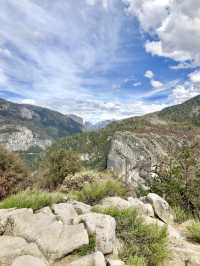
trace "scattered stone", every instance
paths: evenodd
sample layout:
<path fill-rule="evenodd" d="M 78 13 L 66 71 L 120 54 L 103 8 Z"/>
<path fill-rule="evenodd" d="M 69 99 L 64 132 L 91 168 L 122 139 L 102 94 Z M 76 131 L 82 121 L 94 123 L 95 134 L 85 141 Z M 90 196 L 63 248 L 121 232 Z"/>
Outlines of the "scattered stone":
<path fill-rule="evenodd" d="M 72 224 L 73 219 L 78 216 L 75 210 L 75 208 L 71 205 L 73 204 L 65 203 L 62 203 L 58 204 L 54 204 L 52 207 L 53 210 L 56 215 L 64 224 L 68 224 L 68 225 Z"/>
<path fill-rule="evenodd" d="M 83 222 L 85 225 L 90 235 L 96 234 L 96 246 L 97 250 L 102 252 L 103 254 L 107 254 L 112 253 L 115 240 L 115 235 L 116 223 L 114 218 L 108 215 L 101 214 L 97 213 L 86 213 L 88 214 L 81 215 L 74 219 L 74 224 L 77 224 Z"/>
<path fill-rule="evenodd" d="M 98 251 L 99 252 L 97 252 L 93 254 L 82 257 L 79 259 L 74 261 L 69 264 L 65 265 L 68 266 L 106 266 L 105 258 L 104 257 L 102 253 Z"/>
<path fill-rule="evenodd" d="M 32 213 L 26 214 L 22 213 L 9 217 L 9 222 L 12 226 L 12 235 L 22 237 L 27 241 L 36 243 L 45 256 L 51 261 L 55 261 L 55 260 L 65 256 L 75 250 L 81 247 L 81 246 L 89 243 L 88 235 L 85 229 L 83 224 L 71 225 L 66 225 L 61 222 L 57 221 L 56 216 L 49 215 L 45 213 L 41 213 L 33 214 Z"/>

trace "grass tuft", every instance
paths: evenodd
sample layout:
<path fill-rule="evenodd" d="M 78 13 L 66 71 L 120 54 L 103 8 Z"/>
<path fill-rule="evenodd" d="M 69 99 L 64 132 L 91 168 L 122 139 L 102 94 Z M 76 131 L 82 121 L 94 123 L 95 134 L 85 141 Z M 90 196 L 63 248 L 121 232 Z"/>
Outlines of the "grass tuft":
<path fill-rule="evenodd" d="M 86 184 L 81 190 L 73 193 L 73 196 L 76 200 L 81 201 L 88 204 L 94 205 L 100 201 L 102 199 L 109 196 L 125 196 L 127 192 L 125 188 L 123 183 L 117 180 L 109 179 L 107 180 L 103 180 L 98 182 L 94 182 L 90 184 Z"/>
<path fill-rule="evenodd" d="M 186 234 L 188 239 L 195 242 L 200 243 L 200 222 L 193 222 L 191 225 L 187 226 L 187 229 Z"/>
<path fill-rule="evenodd" d="M 142 219 L 138 214 L 136 210 L 131 208 L 129 209 L 121 210 L 114 208 L 93 208 L 93 212 L 94 211 L 102 213 L 113 216 L 116 220 L 117 225 L 116 230 L 117 238 L 123 243 L 123 247 L 119 254 L 121 259 L 127 263 L 127 265 L 136 265 L 141 266 L 145 265 L 152 266 L 157 266 L 164 262 L 163 261 L 167 259 L 169 255 L 168 246 L 167 228 L 165 227 L 160 228 L 160 227 L 154 224 L 145 224 Z"/>
<path fill-rule="evenodd" d="M 0 207 L 1 209 L 14 208 L 14 207 L 19 208 L 31 208 L 34 210 L 36 210 L 46 206 L 49 206 L 55 203 L 59 203 L 64 201 L 64 199 L 65 195 L 61 193 L 53 193 L 38 191 L 34 191 L 26 190 L 10 196 L 0 202 Z"/>

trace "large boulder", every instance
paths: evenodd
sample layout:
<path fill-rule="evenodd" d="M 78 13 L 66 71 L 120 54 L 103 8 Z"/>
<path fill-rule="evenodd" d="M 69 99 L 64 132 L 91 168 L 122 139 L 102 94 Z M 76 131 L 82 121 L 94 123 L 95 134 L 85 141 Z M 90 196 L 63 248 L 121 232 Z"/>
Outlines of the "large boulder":
<path fill-rule="evenodd" d="M 84 245 L 89 243 L 88 234 L 85 229 L 83 224 L 72 225 L 68 225 L 64 224 L 60 221 L 58 221 L 56 215 L 50 215 L 44 212 L 41 212 L 34 214 L 31 212 L 26 211 L 19 213 L 11 213 L 8 218 L 6 228 L 5 232 L 9 231 L 9 234 L 15 236 L 24 238 L 28 242 L 32 242 L 36 243 L 39 248 L 48 259 L 50 261 L 54 261 L 68 254 Z"/>
<path fill-rule="evenodd" d="M 104 254 L 108 254 L 112 252 L 115 240 L 115 235 L 116 223 L 114 218 L 108 215 L 101 214 L 97 213 L 86 213 L 88 214 L 81 215 L 74 219 L 74 224 L 77 224 L 83 222 L 85 225 L 87 229 L 89 234 L 91 235 L 95 234 L 96 236 L 96 249 Z"/>
<path fill-rule="evenodd" d="M 168 203 L 162 198 L 158 195 L 154 193 L 150 193 L 144 198 L 143 199 L 145 202 L 149 202 L 152 206 L 154 210 L 156 216 L 163 221 L 163 222 L 168 223 L 172 221 L 172 215 L 171 217 L 170 207 Z"/>
<path fill-rule="evenodd" d="M 125 265 L 123 261 L 114 259 L 107 259 L 107 265 L 110 266 L 124 266 Z"/>
<path fill-rule="evenodd" d="M 100 201 L 100 206 L 104 207 L 105 208 L 116 208 L 120 210 L 126 209 L 131 207 L 131 203 L 126 200 L 119 197 L 107 197 L 105 198 L 104 199 Z"/>
<path fill-rule="evenodd" d="M 78 216 L 78 215 L 75 210 L 75 209 L 72 204 L 66 203 L 61 203 L 59 204 L 54 204 L 52 207 L 52 208 L 54 212 L 58 218 L 59 219 L 64 223 L 67 224 L 72 224 L 73 219 Z"/>
<path fill-rule="evenodd" d="M 45 265 L 44 266 L 48 265 L 46 261 L 46 260 L 36 244 L 34 243 L 29 243 L 24 239 L 19 237 L 7 236 L 0 236 L 0 265 L 10 265 L 15 262 L 17 258 L 23 256 L 28 255 L 35 258 L 37 261 L 37 259 L 41 262 L 41 266 Z M 19 265 L 22 266 L 23 264 Z M 27 265 L 29 265 L 28 262 Z M 39 263 L 38 266 L 40 265 Z"/>
<path fill-rule="evenodd" d="M 82 257 L 66 265 L 67 266 L 106 266 L 105 258 L 104 257 L 102 253 L 100 252 L 96 252 L 96 253 Z"/>
<path fill-rule="evenodd" d="M 130 202 L 130 207 L 132 207 L 138 210 L 138 212 L 142 215 L 151 216 L 149 217 L 154 217 L 154 212 L 153 208 L 151 204 L 142 202 L 140 199 L 136 198 L 129 197 L 128 200 L 129 204 Z"/>

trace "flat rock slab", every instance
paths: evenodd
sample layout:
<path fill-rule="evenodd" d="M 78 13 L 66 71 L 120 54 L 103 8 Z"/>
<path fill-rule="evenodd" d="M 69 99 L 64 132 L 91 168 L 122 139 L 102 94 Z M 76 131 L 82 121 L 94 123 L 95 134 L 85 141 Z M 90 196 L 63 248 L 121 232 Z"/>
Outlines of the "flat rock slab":
<path fill-rule="evenodd" d="M 35 243 L 27 243 L 24 239 L 19 237 L 5 236 L 0 236 L 0 265 L 11 265 L 16 258 L 21 256 L 28 255 L 33 256 L 39 259 L 45 263 L 46 263 L 46 260 L 41 252 Z M 45 264 L 43 265 L 47 265 L 49 264 Z M 29 265 L 28 263 L 27 266 Z"/>
<path fill-rule="evenodd" d="M 26 256 L 21 256 L 15 259 L 11 266 L 46 266 L 49 264 L 47 264 L 42 260 L 38 258 L 28 255 L 24 255 Z"/>
<path fill-rule="evenodd" d="M 9 229 L 11 235 L 24 238 L 28 242 L 32 242 L 36 243 L 39 248 L 45 256 L 51 262 L 63 257 L 75 250 L 79 248 L 83 245 L 89 243 L 88 234 L 85 229 L 83 224 L 71 225 L 67 225 L 57 220 L 56 216 L 43 212 L 41 212 L 34 214 L 30 212 L 22 212 L 10 215 L 7 223 L 7 227 L 11 229 Z"/>

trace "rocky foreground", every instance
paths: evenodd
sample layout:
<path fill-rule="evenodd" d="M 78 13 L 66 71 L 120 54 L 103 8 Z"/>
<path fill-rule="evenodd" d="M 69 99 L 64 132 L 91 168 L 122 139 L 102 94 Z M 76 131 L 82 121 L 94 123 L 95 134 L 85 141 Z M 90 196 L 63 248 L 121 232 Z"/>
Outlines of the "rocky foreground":
<path fill-rule="evenodd" d="M 31 209 L 0 209 L 0 265 L 5 266 L 104 266 L 108 265 L 113 266 L 121 266 L 125 264 L 119 260 L 118 255 L 120 247 L 119 242 L 116 238 L 116 223 L 114 218 L 108 215 L 93 212 L 92 207 L 83 203 L 75 201 L 69 201 L 64 203 L 56 204 L 50 207 L 46 207 L 35 212 Z M 155 223 L 161 226 L 168 225 L 169 242 L 171 253 L 169 259 L 164 266 L 200 266 L 200 245 L 193 244 L 187 241 L 184 235 L 184 225 L 174 225 L 173 220 L 168 203 L 157 195 L 151 193 L 147 196 L 139 199 L 135 198 L 128 198 L 127 200 L 117 197 L 109 197 L 102 200 L 99 205 L 103 207 L 114 207 L 120 209 L 133 208 L 137 208 L 146 223 Z M 89 244 L 89 236 L 96 235 L 96 252 L 86 256 L 80 257 L 74 252 L 85 245 Z"/>

